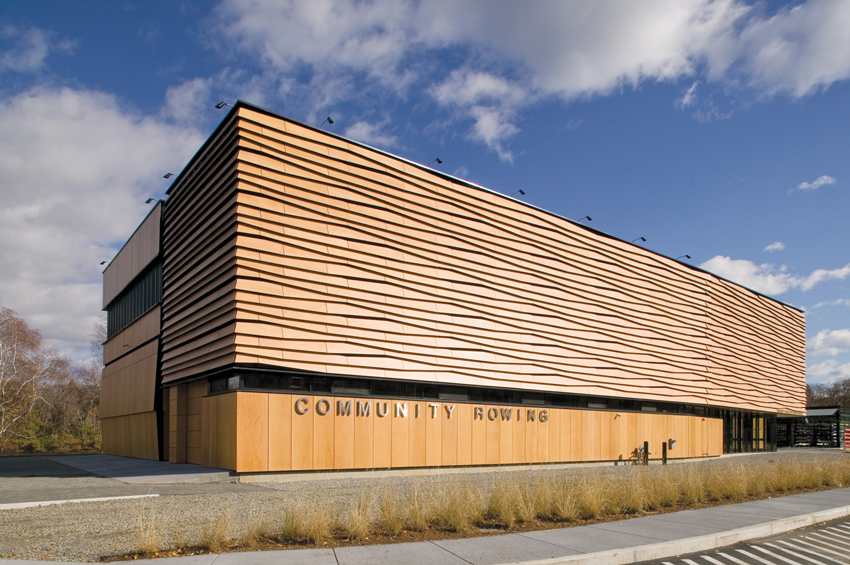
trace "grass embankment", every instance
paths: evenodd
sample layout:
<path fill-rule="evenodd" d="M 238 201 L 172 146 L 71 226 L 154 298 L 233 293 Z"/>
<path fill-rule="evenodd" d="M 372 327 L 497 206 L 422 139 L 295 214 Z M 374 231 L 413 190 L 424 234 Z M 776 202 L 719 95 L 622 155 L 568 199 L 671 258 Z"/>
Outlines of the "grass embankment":
<path fill-rule="evenodd" d="M 167 549 L 161 546 L 151 518 L 140 518 L 138 551 L 122 558 L 154 557 L 212 552 L 398 542 L 561 527 L 711 505 L 732 503 L 820 489 L 850 487 L 850 457 L 825 460 L 817 458 L 738 464 L 727 462 L 703 462 L 668 466 L 630 467 L 611 473 L 612 469 L 594 468 L 578 469 L 567 472 L 548 471 L 505 473 L 487 489 L 460 478 L 434 490 L 426 490 L 416 482 L 406 494 L 390 486 L 380 492 L 362 492 L 340 513 L 339 500 L 289 500 L 274 521 L 253 516 L 244 524 L 228 524 L 227 516 L 220 516 L 206 525 L 199 540 L 172 540 Z M 229 529 L 239 529 L 239 536 L 228 536 Z"/>

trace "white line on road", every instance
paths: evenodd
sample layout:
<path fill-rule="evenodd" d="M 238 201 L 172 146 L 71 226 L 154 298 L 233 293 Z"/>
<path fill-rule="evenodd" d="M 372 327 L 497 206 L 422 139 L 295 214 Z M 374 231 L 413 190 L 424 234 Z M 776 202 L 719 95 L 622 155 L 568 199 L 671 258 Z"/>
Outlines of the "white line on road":
<path fill-rule="evenodd" d="M 755 549 L 773 557 L 780 560 L 790 564 L 791 565 L 803 565 L 803 564 L 786 558 L 780 555 L 774 553 L 762 547 L 758 546 L 750 546 Z"/>
<path fill-rule="evenodd" d="M 815 564 L 816 565 L 827 565 L 826 563 L 811 558 L 805 555 L 800 554 L 790 550 L 779 547 L 772 543 L 765 544 L 779 551 L 783 551 L 791 555 L 796 558 L 805 560 Z"/>
<path fill-rule="evenodd" d="M 94 498 L 47 501 L 18 503 L 0 504 L 0 510 L 13 509 L 19 509 L 35 507 L 70 503 L 89 502 L 98 502 L 114 500 L 133 499 L 154 497 L 158 497 L 160 494 L 149 494 L 147 495 L 141 495 L 127 496 Z"/>
<path fill-rule="evenodd" d="M 846 561 L 840 561 L 834 558 L 814 550 L 783 540 L 779 540 L 778 543 L 791 547 L 799 551 L 803 551 L 817 556 L 823 559 L 826 559 L 838 563 L 846 564 Z M 839 556 L 844 556 L 845 554 L 840 553 L 827 550 L 811 544 L 807 544 L 820 550 L 829 552 Z M 794 539 L 795 543 L 805 543 L 798 539 Z"/>

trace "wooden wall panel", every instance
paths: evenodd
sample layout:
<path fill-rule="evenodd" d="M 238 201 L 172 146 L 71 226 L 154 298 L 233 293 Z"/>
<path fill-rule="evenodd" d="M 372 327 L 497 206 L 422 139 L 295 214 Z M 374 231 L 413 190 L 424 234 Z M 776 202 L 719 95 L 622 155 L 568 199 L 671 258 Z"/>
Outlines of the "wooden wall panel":
<path fill-rule="evenodd" d="M 156 386 L 157 353 L 158 343 L 153 341 L 137 349 L 113 362 L 104 368 L 102 375 L 100 413 L 103 418 L 146 412 L 154 410 Z"/>
<path fill-rule="evenodd" d="M 103 272 L 103 304 L 104 308 L 125 289 L 130 282 L 138 275 L 159 255 L 160 247 L 160 232 L 162 208 L 162 202 L 156 204 L 149 214 Z"/>
<path fill-rule="evenodd" d="M 235 361 L 337 374 L 511 388 L 713 405 L 750 410 L 802 412 L 804 401 L 804 320 L 798 311 L 688 266 L 481 188 L 448 179 L 396 158 L 246 106 L 238 107 L 172 188 L 164 225 L 163 373 L 166 382 Z M 584 455 L 590 459 L 611 448 L 601 444 Z M 214 339 L 208 331 L 221 326 L 222 334 Z"/>
<path fill-rule="evenodd" d="M 143 344 L 157 337 L 160 332 L 160 324 L 161 306 L 156 306 L 103 344 L 103 363 L 108 366 L 117 359 L 133 351 Z"/>
<path fill-rule="evenodd" d="M 115 455 L 153 460 L 159 460 L 158 436 L 156 412 L 150 412 L 105 418 L 101 419 L 103 452 Z"/>
<path fill-rule="evenodd" d="M 305 470 L 390 468 L 543 463 L 629 459 L 645 440 L 650 441 L 651 459 L 661 458 L 661 442 L 677 438 L 677 446 L 668 453 L 669 458 L 698 457 L 705 453 L 716 455 L 722 451 L 722 420 L 701 417 L 652 413 L 631 414 L 598 411 L 546 408 L 548 421 L 540 420 L 540 408 L 533 408 L 536 417 L 532 420 L 524 407 L 521 420 L 516 418 L 518 407 L 494 407 L 482 405 L 484 419 L 474 417 L 477 405 L 423 402 L 417 416 L 416 402 L 381 399 L 358 400 L 371 406 L 368 412 L 357 410 L 357 398 L 303 396 L 285 394 L 234 392 L 201 399 L 202 415 L 202 464 L 245 472 Z M 337 411 L 337 401 L 351 402 L 351 410 Z M 628 433 L 629 415 L 638 426 L 633 434 Z M 293 410 L 301 397 L 307 400 L 298 404 L 306 413 L 299 415 Z M 406 404 L 408 412 L 396 411 L 396 404 Z M 326 408 L 330 407 L 326 414 L 320 414 L 316 407 Z M 450 417 L 445 405 L 454 406 Z M 431 404 L 438 404 L 436 412 L 432 412 Z M 597 433 L 591 427 L 599 425 Z"/>

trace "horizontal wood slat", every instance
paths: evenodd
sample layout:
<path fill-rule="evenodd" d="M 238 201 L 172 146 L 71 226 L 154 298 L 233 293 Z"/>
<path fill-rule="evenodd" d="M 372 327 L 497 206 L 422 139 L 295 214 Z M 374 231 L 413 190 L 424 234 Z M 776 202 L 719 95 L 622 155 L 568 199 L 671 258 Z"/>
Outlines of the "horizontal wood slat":
<path fill-rule="evenodd" d="M 103 309 L 125 289 L 130 282 L 138 275 L 159 255 L 162 206 L 161 202 L 156 205 L 131 237 L 103 272 Z"/>
<path fill-rule="evenodd" d="M 803 315 L 794 309 L 703 272 L 494 193 L 443 178 L 404 161 L 246 107 L 239 107 L 172 192 L 164 219 L 163 381 L 170 382 L 234 362 L 366 377 L 511 388 L 712 405 L 748 410 L 801 413 L 805 405 Z M 499 444 L 503 452 L 558 442 L 554 438 L 526 437 Z M 393 429 L 376 432 L 372 441 L 385 441 Z"/>

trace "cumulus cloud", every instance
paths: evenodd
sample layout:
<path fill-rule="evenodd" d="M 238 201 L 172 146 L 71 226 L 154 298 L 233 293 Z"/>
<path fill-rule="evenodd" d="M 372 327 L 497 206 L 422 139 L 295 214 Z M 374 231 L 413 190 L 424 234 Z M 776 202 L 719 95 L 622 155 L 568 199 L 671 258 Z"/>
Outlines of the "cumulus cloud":
<path fill-rule="evenodd" d="M 504 142 L 520 130 L 513 124 L 514 116 L 519 109 L 533 101 L 533 95 L 516 83 L 487 72 L 460 69 L 454 71 L 446 80 L 432 88 L 431 95 L 442 105 L 461 109 L 474 120 L 471 137 L 483 143 L 496 152 L 503 161 L 513 162 L 513 154 L 502 146 Z"/>
<path fill-rule="evenodd" d="M 23 316 L 32 327 L 39 329 L 50 343 L 83 355 L 88 349 L 88 334 L 101 312 L 101 260 L 110 260 L 150 209 L 143 201 L 164 191 L 163 171 L 179 171 L 204 139 L 192 129 L 175 126 L 123 109 L 113 96 L 89 90 L 35 88 L 0 103 L 0 153 L 4 156 L 0 165 L 0 184 L 3 196 L 0 211 L 0 241 L 5 242 L 0 253 L 0 302 Z"/>
<path fill-rule="evenodd" d="M 830 184 L 836 184 L 837 180 L 835 178 L 825 175 L 823 175 L 811 182 L 803 182 L 798 185 L 796 189 L 803 191 L 813 191 L 825 185 Z"/>
<path fill-rule="evenodd" d="M 811 338 L 807 341 L 806 349 L 808 354 L 815 357 L 820 356 L 835 356 L 850 350 L 850 329 L 841 329 L 837 330 L 821 330 L 815 337 Z"/>
<path fill-rule="evenodd" d="M 208 113 L 211 105 L 210 90 L 212 79 L 208 78 L 196 78 L 184 82 L 176 86 L 169 87 L 166 93 L 165 104 L 163 110 L 163 115 L 177 122 L 186 124 L 201 122 Z"/>
<path fill-rule="evenodd" d="M 689 80 L 691 85 L 676 104 L 692 110 L 700 121 L 729 118 L 732 112 L 718 108 L 710 97 L 697 97 L 697 89 L 719 84 L 727 91 L 746 90 L 767 98 L 781 93 L 799 99 L 850 77 L 850 46 L 845 31 L 850 25 L 850 4 L 844 0 L 811 1 L 769 13 L 742 0 L 647 0 L 631 3 L 608 0 L 581 3 L 567 2 L 518 3 L 510 0 L 432 0 L 425 2 L 386 0 L 317 0 L 310 2 L 267 0 L 226 0 L 217 8 L 219 32 L 237 49 L 259 58 L 267 68 L 287 78 L 307 69 L 315 88 L 301 90 L 313 101 L 316 88 L 351 73 L 402 93 L 415 83 L 439 85 L 427 91 L 441 104 L 471 121 L 470 137 L 486 145 L 507 162 L 513 157 L 504 144 L 518 132 L 518 112 L 525 106 L 550 95 L 570 100 L 610 94 L 648 82 Z M 364 96 L 367 88 L 337 90 L 337 99 Z M 451 48 L 453 57 L 436 66 L 432 62 Z M 485 95 L 476 89 L 480 84 L 494 89 Z"/>
<path fill-rule="evenodd" d="M 787 268 L 783 266 L 777 269 L 772 264 L 763 264 L 759 265 L 747 260 L 735 260 L 725 256 L 717 256 L 699 265 L 700 267 L 761 293 L 771 295 L 781 294 L 793 288 L 805 291 L 826 280 L 842 280 L 850 276 L 850 263 L 841 268 L 831 270 L 819 269 L 804 277 L 795 276 L 787 272 Z"/>
<path fill-rule="evenodd" d="M 781 242 L 777 241 L 765 247 L 763 251 L 768 252 L 780 251 L 785 249 L 785 245 Z"/>
<path fill-rule="evenodd" d="M 817 308 L 833 306 L 839 306 L 843 305 L 846 306 L 850 306 L 850 299 L 838 299 L 830 301 L 823 301 L 818 303 L 813 306 L 813 308 Z"/>
<path fill-rule="evenodd" d="M 850 363 L 839 364 L 837 360 L 831 359 L 807 367 L 806 376 L 808 381 L 829 384 L 846 379 L 850 379 Z"/>
<path fill-rule="evenodd" d="M 376 124 L 363 121 L 359 121 L 346 128 L 344 136 L 349 138 L 370 145 L 378 147 L 393 147 L 397 145 L 398 141 L 397 137 L 384 131 L 384 124 Z"/>
<path fill-rule="evenodd" d="M 51 51 L 71 51 L 74 47 L 74 43 L 67 40 L 55 41 L 50 33 L 44 30 L 36 28 L 22 29 L 16 26 L 6 25 L 0 28 L 0 41 L 11 45 L 0 53 L 0 72 L 8 70 L 22 73 L 37 71 L 43 67 L 47 58 Z"/>

